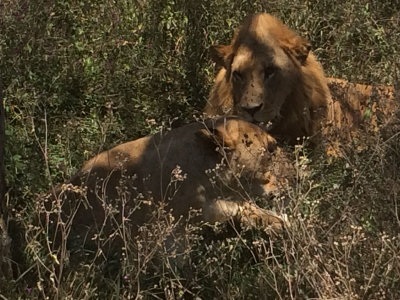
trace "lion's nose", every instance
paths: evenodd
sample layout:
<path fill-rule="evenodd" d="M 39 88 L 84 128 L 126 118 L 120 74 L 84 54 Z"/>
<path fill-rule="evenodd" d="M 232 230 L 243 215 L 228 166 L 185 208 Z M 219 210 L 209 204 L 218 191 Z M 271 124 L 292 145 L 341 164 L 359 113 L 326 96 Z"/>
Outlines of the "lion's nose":
<path fill-rule="evenodd" d="M 241 109 L 249 114 L 249 115 L 254 116 L 254 114 L 258 112 L 262 108 L 262 104 L 259 105 L 250 107 L 248 106 L 241 106 Z"/>

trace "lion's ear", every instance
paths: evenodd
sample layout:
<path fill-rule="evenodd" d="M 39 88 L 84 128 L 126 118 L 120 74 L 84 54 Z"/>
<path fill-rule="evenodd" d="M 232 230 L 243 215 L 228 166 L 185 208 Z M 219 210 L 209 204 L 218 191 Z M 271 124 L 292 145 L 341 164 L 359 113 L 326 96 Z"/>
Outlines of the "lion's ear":
<path fill-rule="evenodd" d="M 218 66 L 228 68 L 229 58 L 232 54 L 233 53 L 231 45 L 215 45 L 210 47 L 210 54 L 211 58 L 217 65 Z"/>
<path fill-rule="evenodd" d="M 286 43 L 287 44 L 282 46 L 285 50 L 290 52 L 292 56 L 294 56 L 300 63 L 300 64 L 304 65 L 311 50 L 311 44 L 305 39 L 301 37 L 297 37 Z"/>

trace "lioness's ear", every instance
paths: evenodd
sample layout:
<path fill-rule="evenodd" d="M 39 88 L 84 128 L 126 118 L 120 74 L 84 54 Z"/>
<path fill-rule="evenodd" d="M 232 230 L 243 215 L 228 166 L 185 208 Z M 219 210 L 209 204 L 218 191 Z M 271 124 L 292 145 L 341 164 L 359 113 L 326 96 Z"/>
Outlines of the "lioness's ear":
<path fill-rule="evenodd" d="M 284 50 L 289 51 L 293 57 L 294 56 L 300 63 L 300 64 L 304 65 L 305 61 L 306 61 L 310 51 L 311 51 L 311 44 L 305 39 L 301 37 L 296 37 L 290 41 L 285 45 L 283 45 Z"/>
<path fill-rule="evenodd" d="M 196 136 L 210 143 L 214 146 L 222 146 L 228 148 L 232 147 L 232 140 L 226 135 L 226 131 L 222 128 L 218 127 L 213 127 L 211 128 L 210 127 L 201 129 L 197 132 L 196 131 Z"/>
<path fill-rule="evenodd" d="M 278 145 L 276 139 L 269 135 L 268 136 L 267 141 L 268 139 L 267 151 L 271 153 L 275 152 L 276 148 L 277 150 Z"/>
<path fill-rule="evenodd" d="M 230 55 L 231 57 L 232 51 L 232 46 L 230 45 L 215 45 L 210 47 L 210 54 L 211 58 L 217 65 L 218 66 L 228 68 L 228 63 Z"/>

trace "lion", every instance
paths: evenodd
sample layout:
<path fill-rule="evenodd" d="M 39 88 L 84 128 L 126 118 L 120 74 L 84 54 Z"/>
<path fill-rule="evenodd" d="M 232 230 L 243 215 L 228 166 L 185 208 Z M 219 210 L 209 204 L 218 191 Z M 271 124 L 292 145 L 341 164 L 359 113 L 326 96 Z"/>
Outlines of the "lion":
<path fill-rule="evenodd" d="M 235 33 L 230 45 L 219 45 L 211 48 L 211 57 L 220 69 L 216 76 L 208 101 L 204 109 L 205 115 L 226 115 L 233 114 L 240 115 L 250 122 L 264 123 L 268 131 L 275 137 L 282 139 L 290 144 L 296 144 L 299 138 L 306 137 L 316 137 L 325 121 L 331 100 L 330 93 L 325 75 L 321 65 L 311 51 L 310 43 L 283 24 L 280 20 L 267 13 L 259 13 L 248 17 Z"/>
<path fill-rule="evenodd" d="M 231 116 L 218 118 L 190 124 L 173 130 L 165 134 L 160 133 L 122 144 L 103 152 L 86 162 L 77 174 L 55 191 L 55 196 L 48 198 L 45 204 L 46 210 L 54 216 L 52 222 L 65 226 L 69 223 L 70 237 L 85 237 L 85 242 L 90 241 L 102 234 L 107 237 L 115 235 L 124 219 L 127 223 L 124 227 L 129 227 L 132 235 L 140 231 L 141 226 L 154 220 L 157 208 L 161 206 L 176 220 L 188 220 L 194 224 L 225 222 L 230 220 L 241 224 L 245 227 L 260 227 L 270 234 L 275 235 L 282 231 L 287 224 L 285 218 L 271 211 L 261 208 L 249 199 L 250 195 L 266 196 L 275 189 L 282 187 L 278 183 L 295 177 L 295 171 L 290 166 L 291 159 L 287 158 L 284 150 L 277 147 L 276 140 L 261 128 L 240 118 Z M 278 168 L 279 172 L 287 174 L 277 174 L 274 161 L 278 161 L 281 168 L 286 161 L 286 169 Z M 196 216 L 189 218 L 192 210 L 200 212 Z M 51 212 L 60 212 L 59 217 Z"/>
<path fill-rule="evenodd" d="M 343 156 L 343 146 L 355 140 L 362 140 L 363 132 L 377 132 L 380 128 L 389 125 L 399 107 L 395 99 L 395 91 L 394 86 L 358 84 L 335 78 L 326 78 L 322 68 L 311 51 L 309 42 L 298 35 L 273 16 L 265 13 L 259 13 L 248 17 L 235 33 L 230 45 L 211 46 L 211 57 L 219 68 L 204 111 L 206 115 L 227 115 L 234 114 L 242 116 L 249 121 L 256 123 L 265 123 L 265 127 L 273 136 L 290 144 L 295 144 L 303 137 L 311 137 L 311 145 L 321 147 L 328 156 Z"/>

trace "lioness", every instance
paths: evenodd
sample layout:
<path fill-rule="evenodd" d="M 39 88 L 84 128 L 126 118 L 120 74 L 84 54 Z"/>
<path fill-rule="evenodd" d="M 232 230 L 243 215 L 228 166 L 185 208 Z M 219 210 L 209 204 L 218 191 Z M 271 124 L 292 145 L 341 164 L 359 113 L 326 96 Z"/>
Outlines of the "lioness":
<path fill-rule="evenodd" d="M 331 98 L 322 67 L 311 51 L 309 42 L 295 33 L 274 17 L 265 13 L 260 13 L 248 17 L 236 32 L 230 45 L 222 46 L 214 46 L 211 50 L 212 58 L 221 69 L 217 75 L 206 106 L 204 112 L 208 115 L 237 114 L 243 116 L 247 121 L 269 123 L 268 130 L 273 135 L 279 137 L 290 143 L 295 143 L 297 138 L 305 136 L 314 136 L 319 130 L 326 115 Z"/>
<path fill-rule="evenodd" d="M 124 219 L 133 234 L 138 231 L 139 227 L 154 218 L 155 207 L 162 205 L 176 220 L 188 218 L 191 209 L 200 211 L 199 216 L 192 218 L 190 222 L 224 222 L 231 219 L 236 220 L 246 226 L 260 226 L 268 232 L 277 232 L 283 229 L 284 220 L 275 213 L 262 209 L 249 200 L 248 191 L 260 194 L 270 191 L 272 174 L 274 181 L 281 174 L 274 174 L 276 167 L 272 161 L 284 158 L 283 152 L 277 148 L 275 139 L 259 127 L 244 120 L 234 117 L 223 117 L 218 119 L 190 124 L 173 130 L 165 134 L 160 133 L 123 144 L 101 153 L 88 161 L 72 179 L 57 190 L 55 199 L 46 205 L 48 211 L 53 212 L 57 205 L 61 208 L 61 225 L 72 224 L 70 228 L 74 236 L 85 236 L 88 241 L 99 235 L 109 236 L 118 232 L 118 228 Z"/>

